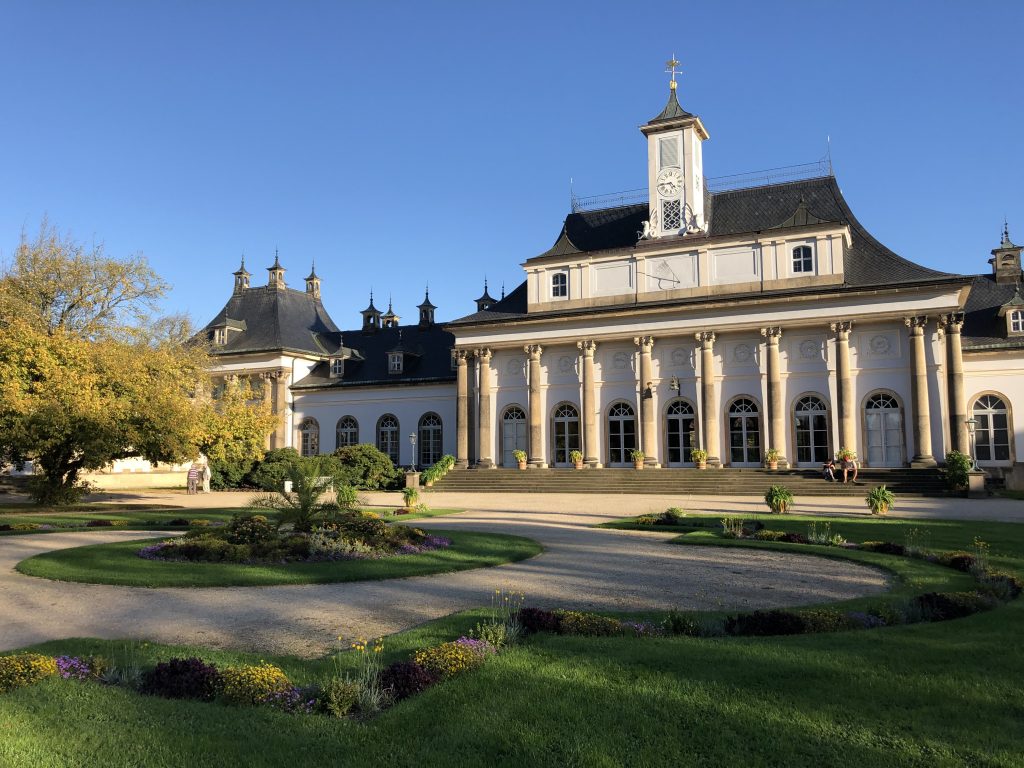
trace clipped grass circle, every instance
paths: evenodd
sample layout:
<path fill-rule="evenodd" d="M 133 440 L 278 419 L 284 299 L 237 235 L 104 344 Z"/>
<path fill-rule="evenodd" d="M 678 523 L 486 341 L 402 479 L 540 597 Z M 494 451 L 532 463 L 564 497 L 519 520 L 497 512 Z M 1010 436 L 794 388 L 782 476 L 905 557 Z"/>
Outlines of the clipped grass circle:
<path fill-rule="evenodd" d="M 16 570 L 27 575 L 60 581 L 143 587 L 205 587 L 313 584 L 401 578 L 489 567 L 530 558 L 542 553 L 543 547 L 534 540 L 517 536 L 469 531 L 431 530 L 430 533 L 451 538 L 452 546 L 430 552 L 376 559 L 270 565 L 248 565 L 232 563 L 207 563 L 165 562 L 142 559 L 135 553 L 156 540 L 152 539 L 75 547 L 36 555 L 18 563 Z"/>

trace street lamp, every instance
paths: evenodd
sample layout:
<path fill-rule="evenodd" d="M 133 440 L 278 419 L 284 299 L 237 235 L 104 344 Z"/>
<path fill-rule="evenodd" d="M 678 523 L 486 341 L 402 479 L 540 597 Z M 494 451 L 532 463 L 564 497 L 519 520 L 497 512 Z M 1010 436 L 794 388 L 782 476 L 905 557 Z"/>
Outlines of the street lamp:
<path fill-rule="evenodd" d="M 966 420 L 965 423 L 969 432 L 971 451 L 972 466 L 971 471 L 978 472 L 979 468 L 976 457 L 976 430 L 978 423 L 977 419 L 971 418 Z"/>
<path fill-rule="evenodd" d="M 409 434 L 409 439 L 412 451 L 412 469 L 414 472 L 417 471 L 416 451 L 416 436 L 415 432 Z"/>

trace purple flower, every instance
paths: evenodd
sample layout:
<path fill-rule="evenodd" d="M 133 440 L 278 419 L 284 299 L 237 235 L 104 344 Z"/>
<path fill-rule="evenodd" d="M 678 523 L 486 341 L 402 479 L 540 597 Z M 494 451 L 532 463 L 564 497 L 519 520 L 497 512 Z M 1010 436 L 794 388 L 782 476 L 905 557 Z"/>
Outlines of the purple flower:
<path fill-rule="evenodd" d="M 663 630 L 659 627 L 655 625 L 642 622 L 630 622 L 626 621 L 621 623 L 623 630 L 638 637 L 658 636 L 664 634 Z"/>
<path fill-rule="evenodd" d="M 149 545 L 138 550 L 137 556 L 144 559 L 153 560 L 159 560 L 164 559 L 160 554 L 164 549 L 170 546 L 170 542 L 160 542 L 156 544 Z"/>
<path fill-rule="evenodd" d="M 484 640 L 471 638 L 463 636 L 455 640 L 455 644 L 465 647 L 480 655 L 489 655 L 497 652 L 495 646 Z"/>
<path fill-rule="evenodd" d="M 65 679 L 70 679 L 85 680 L 91 677 L 91 671 L 88 663 L 77 657 L 67 656 L 61 656 L 56 658 L 56 663 L 58 670 L 58 674 Z"/>
<path fill-rule="evenodd" d="M 284 690 L 268 694 L 261 699 L 261 703 L 269 705 L 286 712 L 294 714 L 308 714 L 315 710 L 316 699 L 308 696 L 308 692 L 294 686 Z"/>

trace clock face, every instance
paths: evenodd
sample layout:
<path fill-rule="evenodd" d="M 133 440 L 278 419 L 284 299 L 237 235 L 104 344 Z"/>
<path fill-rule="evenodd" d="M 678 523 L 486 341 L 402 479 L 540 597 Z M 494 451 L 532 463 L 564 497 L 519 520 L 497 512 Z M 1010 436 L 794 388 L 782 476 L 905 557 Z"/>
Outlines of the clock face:
<path fill-rule="evenodd" d="M 677 195 L 683 184 L 683 175 L 681 170 L 677 168 L 668 168 L 661 171 L 657 178 L 657 188 L 659 193 L 663 196 L 668 197 L 672 197 Z"/>

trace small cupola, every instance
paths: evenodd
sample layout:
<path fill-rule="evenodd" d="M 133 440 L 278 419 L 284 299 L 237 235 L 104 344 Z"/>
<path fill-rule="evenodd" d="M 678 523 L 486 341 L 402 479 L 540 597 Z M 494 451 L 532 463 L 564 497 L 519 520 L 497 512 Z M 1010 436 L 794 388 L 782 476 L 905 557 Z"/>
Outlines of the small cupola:
<path fill-rule="evenodd" d="M 435 314 L 436 306 L 431 303 L 429 297 L 429 288 L 427 288 L 425 294 L 425 300 L 417 307 L 419 311 L 419 327 L 426 328 L 434 325 L 435 321 Z"/>
<path fill-rule="evenodd" d="M 400 317 L 393 311 L 391 299 L 389 297 L 389 303 L 387 311 L 381 316 L 382 328 L 390 328 L 397 327 L 400 323 Z"/>
<path fill-rule="evenodd" d="M 233 273 L 234 277 L 234 293 L 239 294 L 250 287 L 250 273 L 245 269 L 244 254 L 241 259 L 240 269 Z"/>
<path fill-rule="evenodd" d="M 483 311 L 487 310 L 495 303 L 495 299 L 489 294 L 487 281 L 485 277 L 484 291 L 481 297 L 475 300 L 477 308 L 477 311 Z"/>
<path fill-rule="evenodd" d="M 363 320 L 362 329 L 363 333 L 373 333 L 380 329 L 381 325 L 381 313 L 374 305 L 372 291 L 371 293 L 369 306 L 361 312 Z"/>
<path fill-rule="evenodd" d="M 993 258 L 988 261 L 993 267 L 993 273 L 996 283 L 1020 283 L 1022 267 L 1021 260 L 1021 255 L 1024 246 L 1018 246 L 1011 241 L 1008 234 L 1008 225 L 1004 219 L 1004 227 L 1001 242 L 999 247 L 991 251 Z"/>
<path fill-rule="evenodd" d="M 311 273 L 305 278 L 306 289 L 306 293 L 314 299 L 320 300 L 321 296 L 321 281 L 315 271 L 315 261 L 311 268 Z"/>
<path fill-rule="evenodd" d="M 268 279 L 267 288 L 271 290 L 283 289 L 286 287 L 284 275 L 285 269 L 280 265 L 277 248 L 275 250 L 275 262 L 271 267 L 267 268 L 268 272 Z"/>

